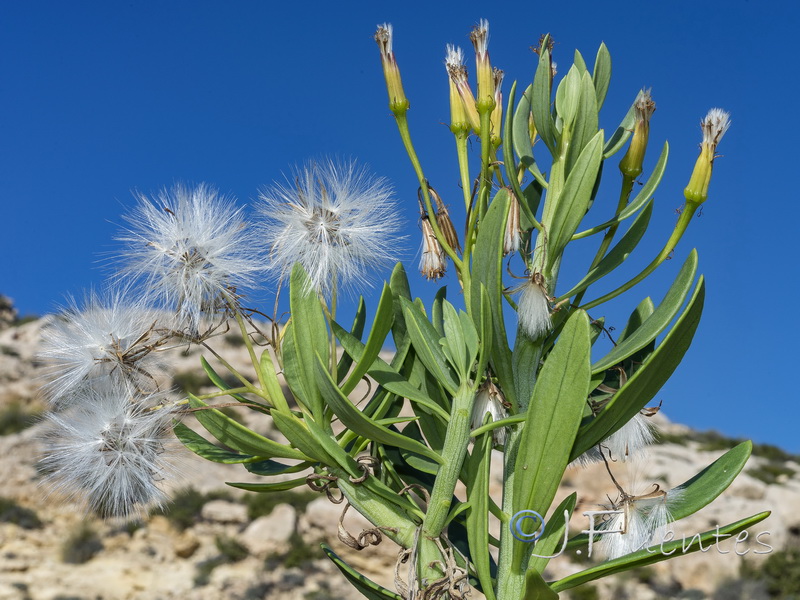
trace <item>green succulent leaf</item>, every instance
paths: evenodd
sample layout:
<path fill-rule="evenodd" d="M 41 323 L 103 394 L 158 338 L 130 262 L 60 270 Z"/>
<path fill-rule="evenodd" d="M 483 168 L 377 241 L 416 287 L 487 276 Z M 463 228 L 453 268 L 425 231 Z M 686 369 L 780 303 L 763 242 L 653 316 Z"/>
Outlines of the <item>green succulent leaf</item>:
<path fill-rule="evenodd" d="M 433 413 L 438 415 L 446 421 L 449 417 L 449 413 L 443 409 L 422 391 L 413 385 L 397 371 L 378 356 L 368 370 L 367 374 L 388 391 L 422 405 Z M 332 326 L 345 352 L 349 354 L 358 362 L 362 362 L 364 350 L 364 345 L 333 321 Z"/>
<path fill-rule="evenodd" d="M 314 385 L 313 368 L 315 357 L 318 353 L 324 360 L 329 361 L 329 343 L 327 326 L 318 295 L 310 286 L 308 276 L 300 263 L 295 263 L 290 279 L 290 305 L 292 317 L 290 324 L 291 334 L 288 338 L 284 338 L 284 369 L 292 391 L 299 394 L 302 401 L 311 411 L 315 419 L 321 422 L 324 409 L 319 392 Z"/>
<path fill-rule="evenodd" d="M 217 409 L 209 408 L 208 404 L 189 393 L 189 404 L 191 408 L 196 409 L 193 413 L 199 422 L 215 437 L 226 446 L 241 453 L 266 458 L 280 457 L 304 461 L 312 460 L 306 455 L 300 451 L 257 434 L 240 423 L 228 417 Z M 281 413 L 273 411 L 273 419 Z"/>
<path fill-rule="evenodd" d="M 176 421 L 173 426 L 173 431 L 178 439 L 185 447 L 199 456 L 213 462 L 225 464 L 234 464 L 263 461 L 263 457 L 235 452 L 221 448 L 210 442 L 184 424 Z"/>
<path fill-rule="evenodd" d="M 316 363 L 316 375 L 319 387 L 326 402 L 347 428 L 370 440 L 410 450 L 442 464 L 443 458 L 423 444 L 381 425 L 368 417 L 353 404 L 342 392 L 331 378 L 325 365 L 319 357 Z"/>
<path fill-rule="evenodd" d="M 678 556 L 686 555 L 701 550 L 707 550 L 721 536 L 733 536 L 764 520 L 769 516 L 771 512 L 763 512 L 735 522 L 725 526 L 706 531 L 695 536 L 688 540 L 681 539 L 661 544 L 652 548 L 647 548 L 616 559 L 604 562 L 598 565 L 563 578 L 550 584 L 551 589 L 556 592 L 567 590 L 600 578 L 632 569 L 646 566 Z"/>
<path fill-rule="evenodd" d="M 307 485 L 307 478 L 304 476 L 299 478 L 287 480 L 279 482 L 260 483 L 240 482 L 225 482 L 228 486 L 252 492 L 263 493 L 286 491 Z"/>
<path fill-rule="evenodd" d="M 551 73 L 550 52 L 546 47 L 549 40 L 545 39 L 540 49 L 539 60 L 533 83 L 531 100 L 532 112 L 535 126 L 540 137 L 552 154 L 556 153 L 556 139 L 555 128 L 551 114 L 551 81 L 552 77 Z"/>
<path fill-rule="evenodd" d="M 627 141 L 631 135 L 635 125 L 636 113 L 635 104 L 636 100 L 634 100 L 618 127 L 606 142 L 603 153 L 603 158 L 607 159 L 621 149 Z"/>
<path fill-rule="evenodd" d="M 528 569 L 542 573 L 552 557 L 560 555 L 564 548 L 565 540 L 565 533 L 568 529 L 569 520 L 575 508 L 578 494 L 574 492 L 562 501 L 552 513 L 551 517 L 546 521 L 543 533 L 532 548 L 532 554 L 528 564 Z M 568 516 L 564 519 L 565 510 Z"/>
<path fill-rule="evenodd" d="M 455 376 L 442 349 L 440 342 L 441 337 L 422 311 L 417 305 L 405 299 L 401 299 L 402 306 L 408 332 L 411 337 L 414 350 L 430 372 L 434 374 L 441 383 L 452 395 L 458 387 Z"/>
<path fill-rule="evenodd" d="M 355 337 L 360 341 L 362 337 L 366 321 L 366 307 L 363 296 L 360 296 L 355 317 L 350 332 Z M 342 382 L 352 367 L 353 359 L 349 354 L 343 353 L 339 361 L 337 369 L 337 381 Z"/>
<path fill-rule="evenodd" d="M 470 314 L 474 320 L 483 312 L 479 305 L 482 297 L 481 287 L 484 287 L 488 295 L 488 305 L 491 311 L 492 325 L 492 338 L 490 358 L 490 364 L 509 402 L 516 407 L 516 397 L 513 387 L 512 355 L 508 343 L 503 314 L 503 238 L 509 206 L 509 196 L 507 190 L 501 189 L 494 197 L 480 227 L 473 254 L 473 264 L 470 294 Z M 476 327 L 482 327 L 476 320 Z"/>
<path fill-rule="evenodd" d="M 596 56 L 593 75 L 592 77 L 597 97 L 597 111 L 601 109 L 605 100 L 611 79 L 612 67 L 610 54 L 605 44 L 601 43 Z"/>
<path fill-rule="evenodd" d="M 513 506 L 514 512 L 529 508 L 545 515 L 557 490 L 564 471 L 569 461 L 569 440 L 574 440 L 579 428 L 588 392 L 590 376 L 590 329 L 588 317 L 584 311 L 577 310 L 573 313 L 567 321 L 555 346 L 546 360 L 534 388 L 532 401 L 529 405 L 515 465 L 515 476 L 513 484 L 514 501 Z"/>
<path fill-rule="evenodd" d="M 557 600 L 558 596 L 544 580 L 539 572 L 530 569 L 526 574 L 526 582 L 524 600 Z"/>
<path fill-rule="evenodd" d="M 551 264 L 559 257 L 585 215 L 590 203 L 600 167 L 602 156 L 603 131 L 599 131 L 585 146 L 568 176 L 563 189 L 557 200 L 550 225 L 548 260 Z"/>
<path fill-rule="evenodd" d="M 662 301 L 650 317 L 639 327 L 620 342 L 605 356 L 592 365 L 592 372 L 596 373 L 607 369 L 619 363 L 650 343 L 666 328 L 679 311 L 691 289 L 697 271 L 698 259 L 696 250 L 692 250 Z"/>
<path fill-rule="evenodd" d="M 342 386 L 342 392 L 346 395 L 353 391 L 379 354 L 383 347 L 393 324 L 393 296 L 389 286 L 385 283 L 367 342 L 361 355 L 350 375 Z"/>
<path fill-rule="evenodd" d="M 337 555 L 328 545 L 323 543 L 321 546 L 327 556 L 358 591 L 369 600 L 403 600 L 401 596 L 379 585 L 357 571 Z"/>
<path fill-rule="evenodd" d="M 653 205 L 651 201 L 645 207 L 622 238 L 595 267 L 588 272 L 579 282 L 563 295 L 564 298 L 569 298 L 587 288 L 610 273 L 624 262 L 642 239 L 650 220 Z"/>
<path fill-rule="evenodd" d="M 650 357 L 601 410 L 597 417 L 586 420 L 581 427 L 570 457 L 573 460 L 616 431 L 626 423 L 652 399 L 678 366 L 689 346 L 699 323 L 704 301 L 704 283 L 702 275 L 687 306 L 673 327 Z M 635 336 L 643 324 L 631 336 Z"/>
<path fill-rule="evenodd" d="M 219 389 L 223 391 L 232 389 L 230 385 L 217 373 L 204 357 L 201 356 L 201 364 L 203 369 L 206 373 L 212 383 Z M 245 402 L 249 403 L 250 401 L 238 394 L 228 394 L 233 398 L 240 402 Z"/>
<path fill-rule="evenodd" d="M 470 555 L 480 582 L 482 591 L 488 600 L 494 600 L 493 582 L 491 574 L 490 556 L 487 550 L 489 546 L 488 514 L 489 490 L 489 478 L 493 440 L 492 435 L 487 435 L 476 440 L 471 456 L 467 460 L 467 497 L 469 508 L 466 517 L 466 525 Z"/>

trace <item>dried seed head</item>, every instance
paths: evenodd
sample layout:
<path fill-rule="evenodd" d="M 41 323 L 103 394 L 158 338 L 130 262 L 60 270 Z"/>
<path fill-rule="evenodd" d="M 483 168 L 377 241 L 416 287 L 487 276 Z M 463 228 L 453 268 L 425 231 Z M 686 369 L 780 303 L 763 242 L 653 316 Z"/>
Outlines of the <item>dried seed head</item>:
<path fill-rule="evenodd" d="M 645 548 L 650 544 L 659 544 L 664 541 L 667 525 L 672 520 L 671 509 L 679 502 L 683 495 L 683 488 L 674 488 L 665 492 L 655 485 L 655 491 L 638 496 L 624 495 L 609 508 L 620 512 L 611 516 L 601 529 L 609 532 L 602 535 L 599 544 L 604 554 L 611 560 Z"/>
<path fill-rule="evenodd" d="M 500 420 L 508 416 L 506 408 L 506 402 L 501 390 L 488 377 L 478 390 L 474 401 L 471 426 L 473 430 L 483 425 L 486 414 L 488 413 L 492 422 Z M 504 444 L 506 436 L 506 428 L 505 427 L 492 430 L 494 445 L 500 445 Z"/>
<path fill-rule="evenodd" d="M 353 162 L 329 159 L 319 162 L 313 162 L 295 170 L 294 185 L 276 184 L 262 191 L 260 210 L 265 220 L 262 226 L 262 237 L 271 241 L 269 270 L 282 279 L 288 278 L 295 263 L 301 263 L 308 274 L 310 287 L 328 297 L 332 292 L 334 280 L 339 289 L 369 282 L 376 269 L 394 262 L 398 249 L 400 221 L 395 205 L 393 191 L 386 179 L 374 176 L 365 168 Z"/>
<path fill-rule="evenodd" d="M 436 205 L 436 218 L 437 224 L 444 237 L 445 242 L 456 252 L 460 252 L 461 248 L 457 233 L 453 224 L 449 216 L 449 211 L 439 195 L 433 188 L 429 186 L 429 191 L 431 196 L 434 200 Z"/>
<path fill-rule="evenodd" d="M 445 275 L 446 269 L 445 254 L 441 245 L 435 235 L 431 224 L 427 215 L 423 215 L 421 219 L 422 235 L 422 254 L 419 267 L 422 274 L 427 280 L 437 280 Z"/>
<path fill-rule="evenodd" d="M 517 308 L 519 325 L 520 329 L 533 340 L 538 339 L 550 331 L 552 326 L 550 314 L 550 301 L 544 285 L 544 279 L 540 273 L 535 272 L 519 287 L 520 295 Z"/>
<path fill-rule="evenodd" d="M 515 194 L 511 191 L 509 210 L 504 238 L 504 256 L 519 250 L 521 241 L 520 220 L 520 207 L 519 202 Z"/>

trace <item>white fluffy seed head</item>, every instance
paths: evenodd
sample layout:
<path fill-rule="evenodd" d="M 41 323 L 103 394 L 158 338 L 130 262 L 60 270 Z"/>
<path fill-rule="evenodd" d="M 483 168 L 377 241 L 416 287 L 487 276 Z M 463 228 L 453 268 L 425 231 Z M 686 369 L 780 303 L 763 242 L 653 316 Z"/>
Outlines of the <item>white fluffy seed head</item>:
<path fill-rule="evenodd" d="M 395 262 L 401 239 L 397 234 L 400 224 L 391 186 L 384 178 L 374 176 L 354 162 L 340 162 L 330 159 L 311 163 L 295 171 L 292 183 L 275 185 L 262 191 L 260 211 L 265 219 L 260 233 L 271 244 L 269 270 L 282 279 L 288 278 L 295 263 L 302 264 L 309 276 L 310 286 L 328 297 L 334 288 L 351 288 L 368 284 L 375 270 Z"/>
<path fill-rule="evenodd" d="M 121 255 L 127 262 L 120 274 L 137 279 L 143 279 L 149 291 L 168 306 L 175 308 L 179 318 L 189 332 L 197 332 L 202 315 L 210 316 L 234 301 L 238 287 L 254 285 L 254 274 L 263 269 L 263 261 L 253 233 L 247 226 L 241 210 L 235 207 L 232 200 L 221 196 L 216 190 L 204 184 L 194 187 L 176 185 L 172 190 L 164 190 L 152 199 L 140 194 L 139 203 L 126 219 L 131 227 L 116 238 L 126 245 Z"/>
<path fill-rule="evenodd" d="M 683 489 L 679 487 L 668 491 L 645 494 L 639 497 L 628 497 L 609 508 L 621 510 L 621 514 L 615 514 L 603 524 L 601 529 L 610 531 L 601 536 L 599 544 L 601 551 L 611 560 L 643 549 L 652 544 L 658 545 L 665 541 L 669 523 L 673 520 L 671 510 L 683 497 Z M 610 533 L 619 529 L 624 533 Z"/>
<path fill-rule="evenodd" d="M 625 462 L 646 456 L 647 447 L 655 440 L 655 428 L 649 418 L 639 412 L 622 427 L 600 443 L 587 451 L 575 460 L 573 464 L 584 467 L 590 464 L 601 461 L 604 456 L 607 460 Z"/>
<path fill-rule="evenodd" d="M 101 295 L 93 291 L 87 293 L 82 307 L 72 298 L 64 310 L 53 317 L 42 331 L 42 341 L 38 358 L 44 363 L 47 382 L 43 388 L 53 405 L 67 405 L 80 388 L 103 382 L 127 382 L 141 389 L 155 388 L 155 377 L 162 372 L 163 364 L 156 350 L 167 341 L 162 315 L 153 309 L 141 298 L 137 299 L 125 289 L 115 289 Z"/>
<path fill-rule="evenodd" d="M 520 295 L 517 307 L 519 325 L 522 331 L 532 339 L 536 340 L 549 332 L 552 326 L 550 312 L 550 302 L 543 285 L 542 276 L 535 272 L 519 289 Z"/>
<path fill-rule="evenodd" d="M 478 390 L 475 397 L 472 414 L 471 427 L 473 430 L 483 425 L 485 417 L 488 413 L 492 422 L 500 420 L 508 416 L 505 406 L 505 400 L 501 390 L 492 381 L 488 379 Z M 506 428 L 498 428 L 493 431 L 493 442 L 500 445 L 504 444 L 506 436 Z"/>
<path fill-rule="evenodd" d="M 92 510 L 105 517 L 141 516 L 147 505 L 164 503 L 165 496 L 158 483 L 172 476 L 175 470 L 169 451 L 174 439 L 171 435 L 172 410 L 165 408 L 150 410 L 164 401 L 163 395 L 137 397 L 127 385 L 104 384 L 79 391 L 82 397 L 69 411 L 48 414 L 50 427 L 45 437 L 46 454 L 39 464 L 46 476 L 42 483 L 70 498 L 84 499 Z"/>

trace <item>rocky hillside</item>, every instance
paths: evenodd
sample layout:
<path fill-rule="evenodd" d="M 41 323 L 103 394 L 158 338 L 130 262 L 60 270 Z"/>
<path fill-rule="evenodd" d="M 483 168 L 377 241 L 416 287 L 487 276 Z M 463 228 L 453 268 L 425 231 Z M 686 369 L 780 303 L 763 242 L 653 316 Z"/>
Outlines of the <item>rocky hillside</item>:
<path fill-rule="evenodd" d="M 36 465 L 42 450 L 39 438 L 45 425 L 35 418 L 44 409 L 40 393 L 41 375 L 35 359 L 39 336 L 48 319 L 19 324 L 8 318 L 9 325 L 0 332 L 0 600 L 180 599 L 215 600 L 275 599 L 312 600 L 361 598 L 320 551 L 319 542 L 326 541 L 346 560 L 392 590 L 397 549 L 389 540 L 357 553 L 337 540 L 337 526 L 342 507 L 307 489 L 268 495 L 248 494 L 223 485 L 225 481 L 255 480 L 240 466 L 211 464 L 183 450 L 179 480 L 166 482 L 174 501 L 169 507 L 137 522 L 101 521 L 87 515 L 82 505 L 57 497 L 40 485 Z M 680 523 L 679 533 L 687 536 L 768 509 L 774 514 L 756 527 L 749 540 L 736 546 L 729 540 L 707 551 L 615 577 L 564 595 L 579 599 L 602 598 L 700 598 L 731 599 L 787 597 L 772 589 L 772 571 L 800 582 L 795 549 L 800 547 L 800 465 L 790 456 L 773 447 L 761 447 L 734 485 L 701 513 Z M 647 479 L 670 487 L 681 483 L 721 455 L 733 442 L 712 434 L 700 434 L 659 417 L 662 443 L 654 446 L 646 466 Z M 595 509 L 614 491 L 601 467 L 571 470 L 560 495 L 578 491 L 579 504 L 572 527 L 586 528 L 580 512 Z M 197 350 L 177 357 L 173 365 L 174 383 L 189 388 L 204 385 Z M 573 553 L 551 560 L 548 576 L 557 578 L 586 567 L 586 555 Z M 351 510 L 344 521 L 347 529 L 356 535 L 367 523 Z M 226 355 L 244 355 L 231 338 L 220 336 L 218 343 Z M 273 437 L 280 437 L 266 422 L 252 422 L 252 426 Z M 494 481 L 494 494 L 499 493 L 499 481 Z"/>

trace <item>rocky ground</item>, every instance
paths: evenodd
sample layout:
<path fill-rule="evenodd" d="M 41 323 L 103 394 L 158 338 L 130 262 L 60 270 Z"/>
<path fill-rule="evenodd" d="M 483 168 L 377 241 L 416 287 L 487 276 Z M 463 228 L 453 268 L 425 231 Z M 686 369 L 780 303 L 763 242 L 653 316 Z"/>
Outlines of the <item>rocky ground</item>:
<path fill-rule="evenodd" d="M 397 549 L 389 540 L 358 553 L 337 540 L 337 526 L 342 507 L 307 489 L 283 492 L 268 500 L 225 486 L 223 482 L 257 480 L 240 466 L 212 464 L 184 451 L 180 465 L 181 480 L 167 483 L 176 500 L 173 507 L 138 521 L 101 521 L 87 515 L 84 506 L 55 496 L 42 486 L 35 466 L 42 449 L 39 439 L 44 422 L 15 431 L 10 425 L 0 437 L 0 600 L 189 599 L 262 599 L 313 600 L 361 598 L 320 550 L 322 540 L 369 577 L 392 590 Z M 797 547 L 800 536 L 800 466 L 786 455 L 766 452 L 754 458 L 728 491 L 697 515 L 681 522 L 679 532 L 688 536 L 769 509 L 773 516 L 758 525 L 745 544 L 721 543 L 719 548 L 661 563 L 640 571 L 610 578 L 571 594 L 573 598 L 664 598 L 721 599 L 768 598 L 766 585 L 752 576 L 741 578 L 742 565 L 746 561 L 752 574 L 773 554 L 783 549 Z M 44 405 L 38 390 L 42 378 L 34 355 L 46 318 L 0 330 L 0 434 L 7 423 L 42 410 Z M 709 438 L 659 417 L 666 443 L 655 445 L 646 466 L 647 479 L 670 487 L 684 482 L 723 453 Z M 595 509 L 614 490 L 602 468 L 571 469 L 559 496 L 578 491 L 579 504 L 572 527 L 586 528 L 580 512 Z M 584 568 L 583 557 L 573 554 L 551 560 L 547 578 L 557 578 Z M 178 358 L 172 368 L 178 374 L 198 373 L 199 353 L 193 352 Z M 351 510 L 344 521 L 347 529 L 356 534 L 368 523 Z M 262 433 L 278 437 L 267 423 L 256 423 Z M 222 337 L 226 356 L 240 352 Z M 492 493 L 499 494 L 499 480 L 494 480 Z"/>

